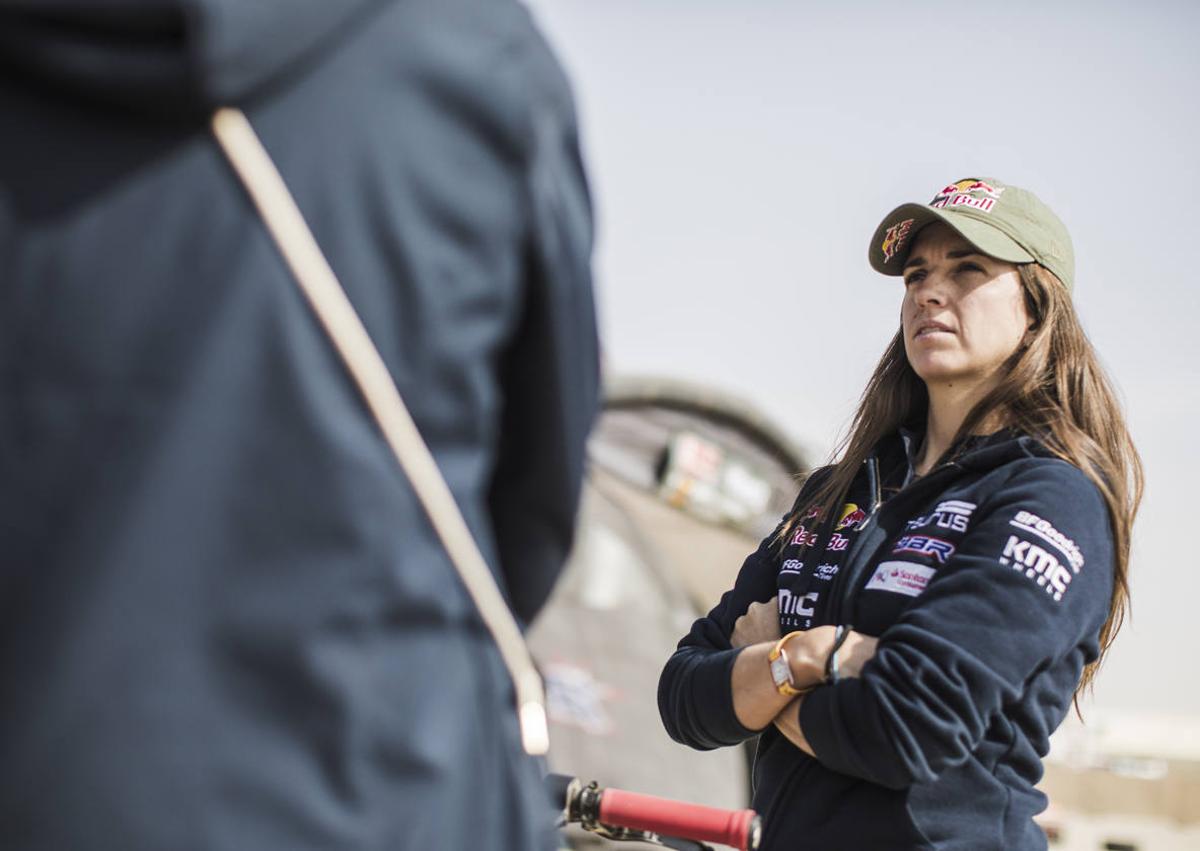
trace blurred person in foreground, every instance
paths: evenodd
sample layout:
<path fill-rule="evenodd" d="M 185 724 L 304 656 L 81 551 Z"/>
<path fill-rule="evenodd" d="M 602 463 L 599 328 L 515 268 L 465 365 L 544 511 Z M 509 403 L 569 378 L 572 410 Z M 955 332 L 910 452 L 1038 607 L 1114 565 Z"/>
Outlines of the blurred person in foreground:
<path fill-rule="evenodd" d="M 970 178 L 945 186 L 929 204 L 904 204 L 885 217 L 871 241 L 869 261 L 881 274 L 904 277 L 899 328 L 869 381 L 840 459 L 808 477 L 791 511 L 744 564 L 730 593 L 684 637 L 662 674 L 658 703 L 671 736 L 698 749 L 715 748 L 758 736 L 754 805 L 764 817 L 763 849 L 930 849 L 966 851 L 1045 849 L 1048 841 L 1032 819 L 1046 804 L 1037 784 L 1052 733 L 1090 682 L 1127 609 L 1130 532 L 1142 489 L 1141 467 L 1117 402 L 1072 306 L 1075 259 L 1063 223 L 1032 193 L 989 178 Z"/>
<path fill-rule="evenodd" d="M 392 2 L 74 2 L 0 3 L 0 391 L 0 843 L 7 849 L 506 849 L 548 847 L 553 841 L 536 765 L 521 752 L 511 686 L 497 651 L 365 406 L 207 127 L 215 106 L 241 106 L 264 141 L 388 365 L 518 618 L 528 623 L 546 599 L 571 543 L 587 432 L 598 405 L 597 348 L 589 268 L 591 221 L 570 94 L 560 70 L 521 5 L 500 0 Z"/>

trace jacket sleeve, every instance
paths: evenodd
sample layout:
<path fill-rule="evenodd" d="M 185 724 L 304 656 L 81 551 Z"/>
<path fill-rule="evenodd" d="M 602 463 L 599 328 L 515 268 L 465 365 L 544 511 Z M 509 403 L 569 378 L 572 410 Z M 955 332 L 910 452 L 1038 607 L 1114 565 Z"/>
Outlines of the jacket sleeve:
<path fill-rule="evenodd" d="M 529 103 L 525 171 L 529 215 L 523 315 L 499 366 L 504 399 L 496 465 L 489 500 L 501 567 L 515 614 L 527 624 L 546 601 L 571 547 L 583 473 L 587 434 L 599 409 L 599 355 L 590 266 L 592 227 L 590 200 L 582 163 L 573 105 L 565 77 L 539 35 L 532 33 L 520 60 Z"/>
<path fill-rule="evenodd" d="M 1023 699 L 1034 676 L 1067 660 L 1080 668 L 1098 655 L 1098 633 L 1108 614 L 1113 579 L 1113 549 L 1108 510 L 1097 488 L 1075 467 L 1057 460 L 1042 459 L 1020 470 L 979 507 L 963 542 L 900 619 L 881 634 L 876 653 L 857 678 L 818 688 L 800 706 L 800 726 L 819 760 L 829 768 L 895 789 L 935 779 L 943 770 L 966 761 L 982 739 L 992 718 L 1008 705 Z"/>
<path fill-rule="evenodd" d="M 668 733 L 675 741 L 702 750 L 737 744 L 760 733 L 743 726 L 737 719 L 732 703 L 731 670 L 739 651 L 732 648 L 730 638 L 736 620 L 745 613 L 752 602 L 765 602 L 776 596 L 779 564 L 779 549 L 775 539 L 787 521 L 821 480 L 823 473 L 819 471 L 808 478 L 792 508 L 776 528 L 743 563 L 733 587 L 706 616 L 697 620 L 665 665 L 659 681 L 658 700 L 660 715 Z"/>

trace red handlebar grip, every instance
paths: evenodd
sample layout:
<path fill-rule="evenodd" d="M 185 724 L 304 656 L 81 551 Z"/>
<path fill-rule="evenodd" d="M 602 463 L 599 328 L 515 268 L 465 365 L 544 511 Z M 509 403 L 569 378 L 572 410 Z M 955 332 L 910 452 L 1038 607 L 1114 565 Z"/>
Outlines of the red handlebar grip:
<path fill-rule="evenodd" d="M 599 807 L 599 819 L 603 824 L 650 831 L 658 834 L 726 845 L 744 851 L 751 851 L 758 846 L 759 820 L 754 810 L 726 810 L 691 804 L 615 789 L 605 789 L 601 795 Z"/>

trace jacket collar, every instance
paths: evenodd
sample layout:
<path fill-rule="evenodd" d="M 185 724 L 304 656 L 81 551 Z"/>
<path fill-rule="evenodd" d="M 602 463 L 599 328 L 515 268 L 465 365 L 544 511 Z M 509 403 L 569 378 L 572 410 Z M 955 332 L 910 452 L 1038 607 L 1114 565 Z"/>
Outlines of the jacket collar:
<path fill-rule="evenodd" d="M 1004 428 L 987 435 L 970 435 L 956 443 L 950 454 L 950 462 L 963 469 L 988 470 L 1021 457 L 1045 457 L 1050 453 L 1033 437 L 1013 428 Z M 924 426 L 922 422 L 903 426 L 895 433 L 886 437 L 877 444 L 873 453 L 885 474 L 885 481 L 894 481 L 897 474 L 905 485 L 911 480 L 923 438 Z"/>

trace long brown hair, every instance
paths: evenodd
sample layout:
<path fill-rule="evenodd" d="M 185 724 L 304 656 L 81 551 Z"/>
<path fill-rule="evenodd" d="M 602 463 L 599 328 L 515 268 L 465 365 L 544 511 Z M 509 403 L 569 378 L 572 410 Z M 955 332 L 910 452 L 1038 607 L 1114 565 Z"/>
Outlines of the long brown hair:
<path fill-rule="evenodd" d="M 952 448 L 983 425 L 992 413 L 1003 412 L 1008 425 L 1037 438 L 1049 452 L 1079 468 L 1097 486 L 1107 505 L 1114 541 L 1114 583 L 1108 616 L 1100 634 L 1100 657 L 1084 670 L 1075 699 L 1090 686 L 1129 609 L 1128 573 L 1132 525 L 1142 496 L 1143 476 L 1141 461 L 1128 432 L 1117 398 L 1077 318 L 1068 290 L 1054 274 L 1034 263 L 1017 266 L 1032 331 L 1004 365 L 1000 383 L 970 410 L 951 444 Z M 803 508 L 818 508 L 821 518 L 829 518 L 844 501 L 852 482 L 877 442 L 900 427 L 924 418 L 929 403 L 925 384 L 910 366 L 905 352 L 902 331 L 898 331 L 880 360 L 863 393 L 848 433 L 835 452 L 841 456 L 830 474 Z M 800 510 L 779 536 L 780 543 L 789 540 L 805 509 Z M 951 459 L 943 455 L 938 464 Z"/>

